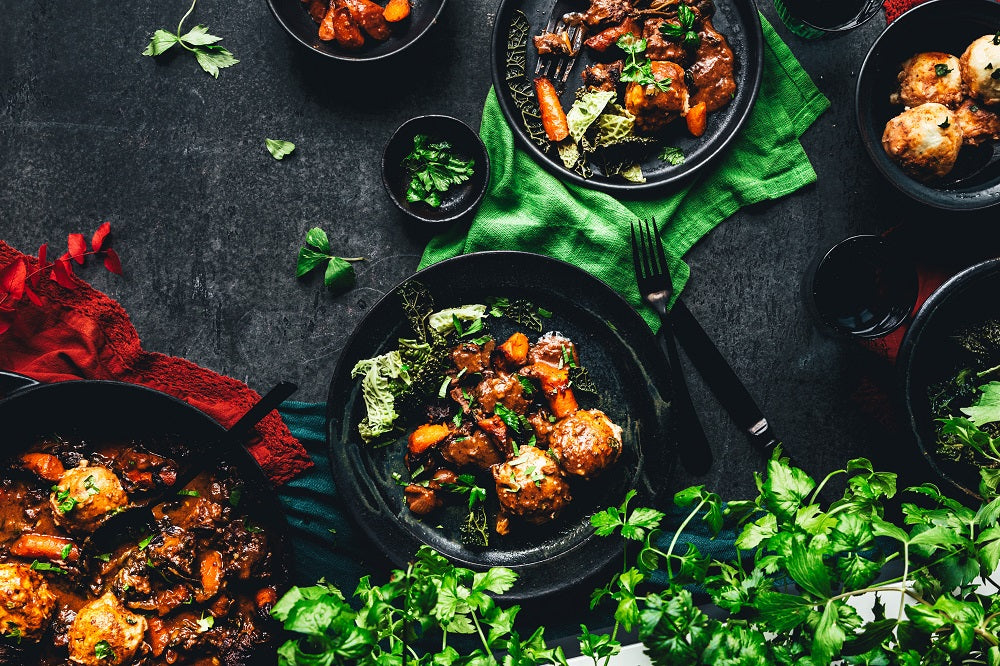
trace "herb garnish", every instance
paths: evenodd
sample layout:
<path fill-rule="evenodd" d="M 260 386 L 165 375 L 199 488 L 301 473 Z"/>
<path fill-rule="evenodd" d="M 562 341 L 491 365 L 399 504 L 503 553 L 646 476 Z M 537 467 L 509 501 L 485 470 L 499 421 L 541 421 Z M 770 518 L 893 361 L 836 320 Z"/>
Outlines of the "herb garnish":
<path fill-rule="evenodd" d="M 52 490 L 56 492 L 55 498 L 58 503 L 57 508 L 63 515 L 73 510 L 78 503 L 77 499 L 70 496 L 70 488 L 60 489 L 57 485 L 52 486 Z"/>
<path fill-rule="evenodd" d="M 88 475 L 84 480 L 84 486 L 90 496 L 96 495 L 100 493 L 100 489 L 96 485 L 94 475 Z"/>
<path fill-rule="evenodd" d="M 505 317 L 523 326 L 531 328 L 539 332 L 543 329 L 542 318 L 551 318 L 552 312 L 523 299 L 509 299 L 504 297 L 489 299 L 491 315 L 497 317 Z"/>
<path fill-rule="evenodd" d="M 139 550 L 143 550 L 147 548 L 154 539 L 154 535 L 150 534 L 141 540 L 138 544 Z"/>
<path fill-rule="evenodd" d="M 647 45 L 647 40 L 635 37 L 632 33 L 627 33 L 618 39 L 617 44 L 627 55 L 620 79 L 626 82 L 635 82 L 641 85 L 653 85 L 663 92 L 669 91 L 673 80 L 669 78 L 657 80 L 652 73 L 651 62 L 648 58 L 639 59 L 639 55 L 645 52 Z"/>
<path fill-rule="evenodd" d="M 675 166 L 682 164 L 685 160 L 684 154 L 680 148 L 669 146 L 665 146 L 658 156 L 660 160 Z"/>
<path fill-rule="evenodd" d="M 445 489 L 451 492 L 459 494 L 464 494 L 468 496 L 468 506 L 471 511 L 477 503 L 483 502 L 486 498 L 486 493 L 485 489 L 477 485 L 474 475 L 469 474 L 463 474 L 458 476 L 457 482 L 453 483 L 446 483 L 442 484 Z"/>
<path fill-rule="evenodd" d="M 93 558 L 103 562 L 110 562 L 111 553 L 103 553 L 93 556 Z"/>
<path fill-rule="evenodd" d="M 8 630 L 2 634 L 2 637 L 15 640 L 17 644 L 20 644 L 23 634 L 22 630 L 18 625 L 11 621 L 7 621 Z"/>
<path fill-rule="evenodd" d="M 953 71 L 953 69 L 948 67 L 946 64 L 940 63 L 935 65 L 935 74 L 939 77 L 943 77 Z"/>
<path fill-rule="evenodd" d="M 281 160 L 294 151 L 296 147 L 294 143 L 288 141 L 265 138 L 265 143 L 266 147 L 272 156 L 277 160 Z"/>
<path fill-rule="evenodd" d="M 69 556 L 71 554 L 73 545 L 71 543 L 67 543 L 63 548 L 60 553 L 60 559 L 65 561 Z"/>
<path fill-rule="evenodd" d="M 473 159 L 464 160 L 452 154 L 453 147 L 449 142 L 443 141 L 431 142 L 427 135 L 419 134 L 414 137 L 414 147 L 410 154 L 403 160 L 403 166 L 408 170 L 410 182 L 406 192 L 406 198 L 410 203 L 423 202 L 435 208 L 441 205 L 441 194 L 447 191 L 454 185 L 458 185 L 469 180 L 473 174 L 475 164 Z"/>
<path fill-rule="evenodd" d="M 214 625 L 214 616 L 210 615 L 204 615 L 197 621 L 199 633 L 204 633 L 211 629 Z"/>
<path fill-rule="evenodd" d="M 184 22 L 194 10 L 197 0 L 193 0 L 191 6 L 179 22 L 176 34 L 162 29 L 155 30 L 150 42 L 142 54 L 149 56 L 158 56 L 178 44 L 184 49 L 194 54 L 202 69 L 217 79 L 220 69 L 229 67 L 239 62 L 228 50 L 217 44 L 222 38 L 209 34 L 206 26 L 197 25 L 188 32 L 181 36 L 181 30 Z"/>
<path fill-rule="evenodd" d="M 31 570 L 44 571 L 49 571 L 60 574 L 68 574 L 67 570 L 51 564 L 47 562 L 41 562 L 35 559 L 30 566 Z"/>
<path fill-rule="evenodd" d="M 295 276 L 299 278 L 325 263 L 324 284 L 334 291 L 343 291 L 353 286 L 355 279 L 355 273 L 352 262 L 364 261 L 364 257 L 343 258 L 332 255 L 329 239 L 325 231 L 317 226 L 307 232 L 305 246 L 301 247 L 298 256 Z"/>
<path fill-rule="evenodd" d="M 950 125 L 950 119 L 946 118 L 943 122 L 939 124 L 939 127 L 943 129 L 947 129 Z"/>
<path fill-rule="evenodd" d="M 192 489 L 182 489 L 177 491 L 177 495 L 193 497 L 199 497 L 200 495 L 199 491 Z"/>
<path fill-rule="evenodd" d="M 665 37 L 681 41 L 682 45 L 688 48 L 695 48 L 699 46 L 701 39 L 698 33 L 692 29 L 696 18 L 695 12 L 687 5 L 681 3 L 678 7 L 678 17 L 679 23 L 675 23 L 664 21 L 660 26 L 659 31 Z"/>

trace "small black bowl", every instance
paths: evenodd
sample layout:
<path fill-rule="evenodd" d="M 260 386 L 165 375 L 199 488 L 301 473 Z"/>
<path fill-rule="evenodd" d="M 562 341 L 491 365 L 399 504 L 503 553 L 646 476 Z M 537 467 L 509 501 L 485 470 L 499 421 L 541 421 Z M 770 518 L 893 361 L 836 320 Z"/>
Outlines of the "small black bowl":
<path fill-rule="evenodd" d="M 864 61 L 859 73 L 856 91 L 856 115 L 862 141 L 876 166 L 893 186 L 917 201 L 945 210 L 966 211 L 986 208 L 1000 203 L 1000 162 L 996 161 L 982 169 L 984 157 L 988 158 L 993 148 L 990 141 L 978 147 L 963 146 L 954 169 L 939 182 L 922 183 L 909 176 L 886 154 L 881 142 L 886 123 L 903 111 L 903 107 L 890 104 L 889 95 L 899 87 L 897 77 L 905 60 L 919 52 L 940 51 L 960 56 L 972 41 L 984 35 L 995 33 L 1000 27 L 1000 4 L 994 0 L 931 0 L 908 11 L 891 23 L 875 41 Z M 968 178 L 949 185 L 948 181 L 964 177 Z"/>
<path fill-rule="evenodd" d="M 408 120 L 395 131 L 384 149 L 382 161 L 382 175 L 383 183 L 394 204 L 406 214 L 424 223 L 439 224 L 453 222 L 472 212 L 479 204 L 485 195 L 490 175 L 490 164 L 485 146 L 479 137 L 467 124 L 453 117 L 441 115 L 424 115 Z M 455 155 L 461 158 L 474 160 L 474 172 L 470 179 L 460 185 L 453 186 L 443 193 L 441 206 L 436 208 L 422 202 L 408 202 L 406 196 L 410 176 L 402 161 L 413 151 L 415 135 L 426 134 L 431 141 L 445 141 L 451 144 Z"/>
<path fill-rule="evenodd" d="M 308 4 L 299 0 L 268 0 L 268 5 L 279 24 L 299 43 L 317 53 L 335 60 L 350 62 L 374 61 L 390 57 L 409 47 L 429 31 L 435 23 L 443 10 L 446 0 L 420 0 L 411 3 L 411 15 L 393 26 L 392 36 L 383 41 L 377 41 L 366 36 L 365 44 L 357 50 L 348 50 L 341 47 L 334 41 L 321 41 L 318 36 L 318 26 L 307 11 Z"/>

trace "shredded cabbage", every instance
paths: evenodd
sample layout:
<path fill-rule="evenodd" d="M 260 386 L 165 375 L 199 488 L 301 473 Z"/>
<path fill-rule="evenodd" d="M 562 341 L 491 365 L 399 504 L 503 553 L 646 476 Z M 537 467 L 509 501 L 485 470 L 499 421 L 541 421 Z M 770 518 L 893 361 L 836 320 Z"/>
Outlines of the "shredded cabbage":
<path fill-rule="evenodd" d="M 567 114 L 567 122 L 571 136 L 575 142 L 580 142 L 584 135 L 591 125 L 601 114 L 610 101 L 616 97 L 616 93 L 612 91 L 593 91 L 581 95 L 573 104 Z"/>
<path fill-rule="evenodd" d="M 366 417 L 359 423 L 358 430 L 364 441 L 369 443 L 385 433 L 390 432 L 398 415 L 395 409 L 395 396 L 392 383 L 397 380 L 409 385 L 409 377 L 400 355 L 399 351 L 395 350 L 376 357 L 359 361 L 351 371 L 352 378 L 362 376 L 362 394 L 366 409 Z"/>
<path fill-rule="evenodd" d="M 633 136 L 635 116 L 625 108 L 616 104 L 612 104 L 607 107 L 606 112 L 597 119 L 597 130 L 596 143 L 598 147 L 606 147 L 614 145 Z"/>
<path fill-rule="evenodd" d="M 485 315 L 487 308 L 485 305 L 477 304 L 472 305 L 465 305 L 454 308 L 448 308 L 431 314 L 428 319 L 428 326 L 435 332 L 440 335 L 446 335 L 455 330 L 453 316 L 463 323 L 463 327 L 467 322 L 471 324 L 482 319 Z"/>

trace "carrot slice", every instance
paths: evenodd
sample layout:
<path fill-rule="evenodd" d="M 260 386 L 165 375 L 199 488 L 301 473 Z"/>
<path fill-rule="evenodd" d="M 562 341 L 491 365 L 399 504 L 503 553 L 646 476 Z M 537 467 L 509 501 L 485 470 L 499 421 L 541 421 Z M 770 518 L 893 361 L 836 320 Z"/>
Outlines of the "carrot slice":
<path fill-rule="evenodd" d="M 58 458 L 54 455 L 42 453 L 27 453 L 21 456 L 21 460 L 25 468 L 31 471 L 44 480 L 56 482 L 61 478 L 65 471 L 64 467 Z"/>
<path fill-rule="evenodd" d="M 440 424 L 426 424 L 417 428 L 409 437 L 408 447 L 411 454 L 415 455 L 419 455 L 446 438 L 450 431 L 447 425 Z"/>
<path fill-rule="evenodd" d="M 511 364 L 520 365 L 524 364 L 526 360 L 529 347 L 529 342 L 527 337 L 523 333 L 517 332 L 509 337 L 499 348 L 506 360 Z"/>
<path fill-rule="evenodd" d="M 33 534 L 22 534 L 10 547 L 11 554 L 20 557 L 37 559 L 60 560 L 70 562 L 78 560 L 80 555 L 79 550 L 71 539 L 61 537 Z"/>
<path fill-rule="evenodd" d="M 557 91 L 551 81 L 544 77 L 539 77 L 534 80 L 536 94 L 538 100 L 543 126 L 550 141 L 561 141 L 569 135 L 569 130 L 566 115 L 561 105 Z"/>
<path fill-rule="evenodd" d="M 402 21 L 410 15 L 411 8 L 409 0 L 389 0 L 383 13 L 385 20 L 391 23 Z"/>
<path fill-rule="evenodd" d="M 688 130 L 693 136 L 698 137 L 702 136 L 705 131 L 707 122 L 707 109 L 705 101 L 697 104 L 690 108 L 685 118 Z"/>

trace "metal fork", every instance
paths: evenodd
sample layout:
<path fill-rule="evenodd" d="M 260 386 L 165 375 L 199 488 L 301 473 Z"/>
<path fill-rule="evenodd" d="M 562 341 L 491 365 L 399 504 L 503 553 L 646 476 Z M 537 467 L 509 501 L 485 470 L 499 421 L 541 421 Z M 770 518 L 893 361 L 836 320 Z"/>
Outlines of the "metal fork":
<path fill-rule="evenodd" d="M 671 371 L 673 402 L 677 419 L 675 429 L 680 444 L 679 451 L 681 462 L 688 472 L 694 474 L 705 474 L 712 465 L 712 453 L 702 426 L 693 405 L 680 362 L 670 316 L 667 308 L 673 291 L 672 283 L 661 239 L 655 229 L 655 219 L 639 221 L 638 234 L 636 222 L 631 224 L 631 240 L 635 274 L 639 290 L 645 301 L 656 310 L 662 323 L 659 338 L 666 352 Z"/>
<path fill-rule="evenodd" d="M 585 32 L 582 24 L 570 25 L 566 23 L 563 17 L 553 18 L 549 20 L 545 33 L 553 33 L 561 35 L 567 33 L 572 52 L 572 55 L 562 53 L 539 55 L 535 70 L 535 76 L 544 76 L 554 81 L 558 80 L 562 84 L 566 83 L 576 61 L 576 56 L 579 52 L 585 37 Z"/>

